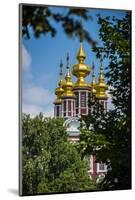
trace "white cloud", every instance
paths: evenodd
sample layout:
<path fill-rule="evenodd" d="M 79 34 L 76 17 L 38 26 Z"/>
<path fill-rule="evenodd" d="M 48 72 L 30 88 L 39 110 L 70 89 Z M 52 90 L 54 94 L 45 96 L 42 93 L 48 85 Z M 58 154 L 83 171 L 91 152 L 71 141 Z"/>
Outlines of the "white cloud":
<path fill-rule="evenodd" d="M 24 45 L 22 45 L 22 65 L 23 71 L 29 71 L 30 69 L 31 64 L 32 60 L 31 56 L 27 49 L 26 49 Z"/>
<path fill-rule="evenodd" d="M 44 113 L 43 111 L 45 117 L 54 117 L 54 108 L 53 104 L 45 110 L 44 109 Z"/>
<path fill-rule="evenodd" d="M 32 86 L 26 86 L 23 90 L 22 96 L 23 102 L 23 112 L 28 113 L 32 115 L 36 115 L 40 113 L 40 112 L 44 113 L 44 114 L 46 117 L 53 116 L 53 106 L 54 96 L 52 92 L 47 89 L 42 88 L 44 87 Z"/>
<path fill-rule="evenodd" d="M 23 107 L 22 112 L 28 114 L 32 115 L 30 116 L 35 116 L 39 114 L 41 111 L 43 113 L 44 117 L 53 117 L 54 116 L 54 112 L 53 105 L 48 107 L 49 108 L 47 108 L 40 106 L 39 106 L 35 104 L 23 104 Z"/>
<path fill-rule="evenodd" d="M 42 88 L 44 87 L 32 86 L 28 86 L 23 89 L 23 93 L 22 98 L 23 96 L 23 101 L 28 103 L 40 105 L 40 106 L 42 105 L 46 105 L 52 102 L 53 104 L 53 99 L 54 97 L 52 93 L 47 89 Z"/>
<path fill-rule="evenodd" d="M 28 104 L 26 103 L 25 105 L 24 103 L 22 109 L 23 113 L 30 114 L 33 116 L 34 116 L 41 112 L 41 107 L 36 105 Z"/>
<path fill-rule="evenodd" d="M 22 64 L 23 72 L 25 72 L 25 74 L 23 77 L 23 83 L 22 88 L 23 86 L 22 93 L 22 112 L 29 114 L 32 116 L 38 115 L 40 112 L 44 113 L 44 116 L 48 117 L 52 117 L 54 114 L 54 109 L 53 102 L 55 97 L 54 96 L 53 92 L 48 89 L 46 89 L 42 86 L 38 86 L 38 81 L 36 84 L 37 77 L 34 78 L 31 67 L 32 59 L 31 55 L 30 54 L 24 45 L 22 45 Z M 41 75 L 41 77 L 39 77 L 39 84 L 44 83 L 51 79 L 52 77 L 52 75 Z M 47 87 L 46 84 L 45 87 Z"/>

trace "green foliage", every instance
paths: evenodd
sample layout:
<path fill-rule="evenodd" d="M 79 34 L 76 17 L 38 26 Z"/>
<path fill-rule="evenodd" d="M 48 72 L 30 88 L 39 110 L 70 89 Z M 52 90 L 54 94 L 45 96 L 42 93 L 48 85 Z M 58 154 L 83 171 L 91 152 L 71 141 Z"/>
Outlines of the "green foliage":
<path fill-rule="evenodd" d="M 89 33 L 86 29 L 84 29 L 80 21 L 81 18 L 85 20 L 85 21 L 92 20 L 92 18 L 89 14 L 89 13 L 87 9 L 72 8 L 64 8 L 64 12 L 54 12 L 50 7 L 44 6 L 35 6 L 23 5 L 22 8 L 22 34 L 25 39 L 30 39 L 31 36 L 30 29 L 31 28 L 33 32 L 35 37 L 38 38 L 42 35 L 46 35 L 49 34 L 53 37 L 55 37 L 58 30 L 56 29 L 58 28 L 51 24 L 55 23 L 53 22 L 57 22 L 63 29 L 65 33 L 69 38 L 73 37 L 77 37 L 80 39 L 83 37 L 84 40 L 93 45 L 95 44 L 95 42 L 91 37 Z"/>
<path fill-rule="evenodd" d="M 82 160 L 85 156 L 94 154 L 100 150 L 100 152 L 102 148 L 107 148 L 107 147 L 109 144 L 109 142 L 107 142 L 106 137 L 103 135 L 99 133 L 95 133 L 97 132 L 91 130 L 87 128 L 84 128 L 80 129 L 80 142 L 77 144 L 76 145 L 78 150 L 81 154 L 81 156 Z M 99 148 L 96 148 L 97 147 Z"/>
<path fill-rule="evenodd" d="M 98 104 L 96 103 L 94 112 L 88 116 L 83 118 L 84 122 L 85 120 L 87 130 L 85 131 L 82 130 L 83 137 L 80 137 L 81 141 L 79 142 L 85 144 L 85 148 L 83 147 L 82 149 L 86 149 L 86 156 L 88 151 L 93 152 L 94 154 L 95 149 L 90 147 L 93 142 L 98 146 L 97 142 L 101 143 L 100 148 L 96 151 L 97 161 L 101 161 L 107 164 L 108 168 L 107 174 L 105 178 L 100 184 L 100 189 L 104 190 L 125 189 L 131 189 L 131 121 L 130 117 L 131 113 L 131 108 L 130 104 L 131 94 L 130 88 L 131 76 L 130 74 L 131 70 L 131 63 L 130 61 L 131 57 L 130 53 L 131 49 L 130 39 L 131 33 L 131 29 L 130 12 L 127 12 L 123 19 L 118 19 L 114 17 L 109 17 L 103 18 L 100 16 L 98 16 L 98 22 L 100 26 L 99 35 L 102 42 L 100 46 L 95 46 L 93 50 L 97 53 L 97 57 L 101 57 L 101 56 L 109 62 L 108 66 L 106 67 L 106 71 L 105 75 L 108 81 L 108 85 L 112 86 L 110 92 L 115 109 L 104 113 Z"/>
<path fill-rule="evenodd" d="M 51 193 L 66 192 L 79 191 L 92 190 L 96 188 L 95 184 L 91 181 L 88 175 L 87 168 L 87 162 L 83 161 L 75 146 L 68 141 L 68 136 L 66 131 L 63 125 L 63 119 L 55 119 L 45 118 L 41 115 L 32 118 L 28 115 L 23 114 L 22 119 L 23 146 L 22 148 L 23 168 L 23 195 L 42 193 Z"/>
<path fill-rule="evenodd" d="M 106 66 L 106 71 L 105 75 L 106 75 L 108 81 L 108 85 L 112 86 L 112 89 L 110 89 L 110 94 L 112 94 L 112 101 L 116 107 L 116 109 L 122 112 L 122 113 L 130 116 L 130 95 L 131 75 L 130 77 L 131 71 L 131 14 L 132 13 L 128 12 L 127 13 L 123 19 L 118 19 L 114 17 L 110 18 L 110 17 L 103 18 L 99 15 L 98 22 L 100 26 L 99 35 L 104 45 L 100 46 L 95 46 L 93 50 L 97 53 L 97 57 L 101 56 L 105 58 L 105 59 L 109 59 L 109 63 L 107 67 Z"/>
<path fill-rule="evenodd" d="M 106 124 L 104 125 L 104 129 L 103 133 L 106 137 L 110 144 L 107 149 L 103 149 L 99 152 L 98 157 L 108 164 L 108 172 L 106 177 L 104 181 L 102 182 L 101 187 L 104 189 L 127 189 L 131 188 L 131 136 L 130 119 L 127 117 L 120 116 L 120 115 L 115 112 L 117 111 L 110 111 L 107 116 L 106 119 Z"/>

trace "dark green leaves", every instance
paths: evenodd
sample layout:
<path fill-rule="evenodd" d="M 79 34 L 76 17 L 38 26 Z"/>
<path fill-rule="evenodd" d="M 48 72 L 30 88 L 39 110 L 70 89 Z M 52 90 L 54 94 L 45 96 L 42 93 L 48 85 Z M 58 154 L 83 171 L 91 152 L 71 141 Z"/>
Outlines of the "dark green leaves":
<path fill-rule="evenodd" d="M 122 20 L 115 17 L 108 17 L 104 18 L 98 15 L 98 22 L 100 26 L 99 35 L 103 45 L 94 47 L 94 50 L 97 54 L 97 58 L 102 55 L 107 60 L 108 64 L 106 67 L 106 71 L 105 75 L 108 81 L 108 85 L 112 86 L 109 93 L 110 93 L 112 97 L 112 101 L 115 107 L 115 109 L 106 113 L 106 115 L 97 115 L 98 113 L 94 116 L 90 116 L 88 121 L 92 123 L 91 117 L 95 117 L 95 121 L 93 125 L 95 134 L 96 132 L 105 136 L 106 140 L 110 144 L 105 148 L 101 148 L 97 155 L 97 159 L 101 160 L 108 164 L 108 171 L 106 177 L 101 184 L 101 188 L 106 190 L 119 189 L 127 189 L 131 188 L 131 107 L 130 103 L 131 99 L 131 90 L 130 86 L 131 82 L 131 44 L 131 13 L 127 12 Z"/>
<path fill-rule="evenodd" d="M 83 39 L 87 41 L 88 43 L 93 45 L 96 44 L 94 40 L 91 37 L 89 33 L 82 25 L 80 21 L 83 19 L 86 21 L 88 20 L 92 20 L 92 18 L 89 14 L 87 9 L 85 9 L 63 8 L 65 12 L 53 12 L 53 10 L 48 7 L 32 6 L 24 5 L 22 8 L 22 34 L 25 39 L 29 39 L 31 38 L 31 34 L 30 27 L 36 38 L 42 37 L 40 36 L 49 34 L 53 37 L 55 37 L 57 32 L 57 27 L 54 26 L 54 22 L 56 22 L 60 24 L 64 31 L 66 35 L 70 38 L 77 37 L 80 39 L 83 37 Z"/>

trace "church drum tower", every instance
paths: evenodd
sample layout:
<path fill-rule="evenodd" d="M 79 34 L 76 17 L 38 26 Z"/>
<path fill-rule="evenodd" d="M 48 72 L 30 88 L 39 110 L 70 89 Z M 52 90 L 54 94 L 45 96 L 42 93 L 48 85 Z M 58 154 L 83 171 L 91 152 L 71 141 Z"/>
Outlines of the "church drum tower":
<path fill-rule="evenodd" d="M 82 43 L 80 43 L 80 47 L 76 57 L 78 61 L 78 63 L 73 66 L 73 68 L 72 72 L 75 77 L 76 75 L 77 80 L 74 85 L 74 86 L 73 90 L 77 98 L 76 99 L 76 116 L 87 115 L 89 114 L 90 110 L 89 106 L 88 105 L 88 100 L 91 94 L 91 86 L 86 83 L 85 78 L 87 76 L 90 74 L 90 66 L 84 63 L 84 61 L 86 57 L 85 53 L 83 49 Z"/>

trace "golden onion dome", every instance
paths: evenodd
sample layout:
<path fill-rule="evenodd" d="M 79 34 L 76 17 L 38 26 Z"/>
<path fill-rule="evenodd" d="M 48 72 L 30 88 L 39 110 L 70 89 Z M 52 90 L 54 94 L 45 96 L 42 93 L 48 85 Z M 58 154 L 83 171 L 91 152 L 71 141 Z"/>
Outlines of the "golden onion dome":
<path fill-rule="evenodd" d="M 85 78 L 88 74 L 89 76 L 90 70 L 90 66 L 84 63 L 84 61 L 86 57 L 86 55 L 83 49 L 82 43 L 80 43 L 80 47 L 76 57 L 78 61 L 78 63 L 73 66 L 72 74 L 77 77 L 77 82 L 76 80 L 75 86 L 87 86 L 87 84 L 85 80 Z"/>
<path fill-rule="evenodd" d="M 61 103 L 61 97 L 64 92 L 63 88 L 58 87 L 58 88 L 55 89 L 56 99 L 55 98 L 55 103 Z"/>
<path fill-rule="evenodd" d="M 73 82 L 72 82 L 69 70 L 69 54 L 67 55 L 67 59 L 66 74 L 65 79 L 63 83 L 64 94 L 63 92 L 62 97 L 75 97 L 75 95 L 73 91 Z"/>
<path fill-rule="evenodd" d="M 55 90 L 55 92 L 56 98 L 54 103 L 61 103 L 61 97 L 64 92 L 63 86 L 63 82 L 64 82 L 62 77 L 63 75 L 62 71 L 62 67 L 63 65 L 61 61 L 60 66 L 60 79 L 58 85 L 58 86 Z"/>
<path fill-rule="evenodd" d="M 107 99 L 108 97 L 106 93 L 106 91 L 108 88 L 108 86 L 105 82 L 103 75 L 102 62 L 101 62 L 100 66 L 100 70 L 98 82 L 96 85 L 96 98 L 99 99 Z"/>

